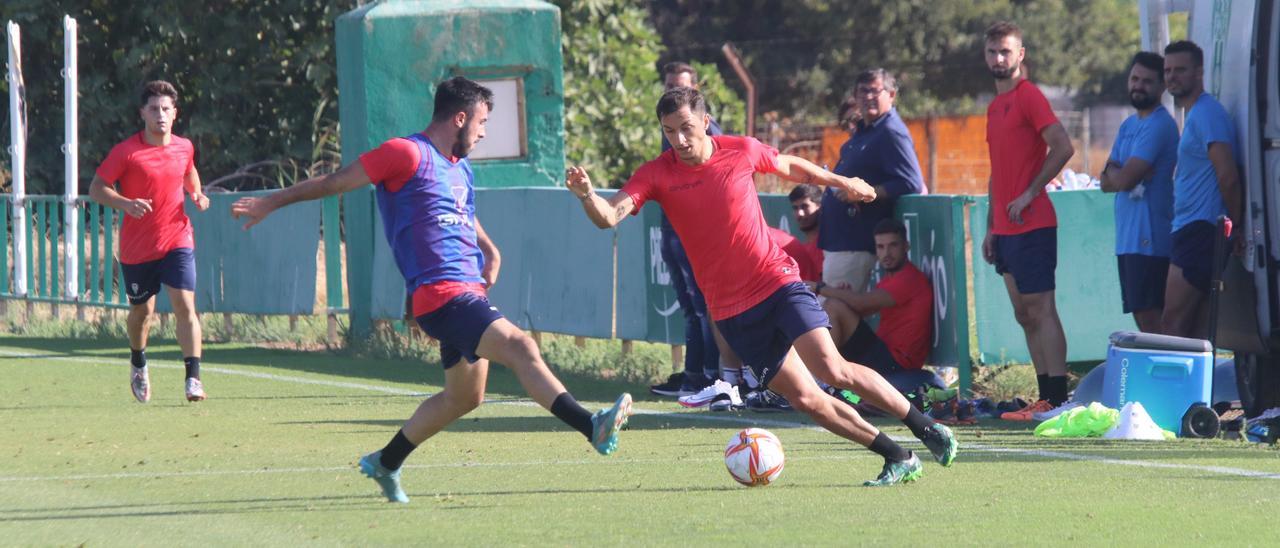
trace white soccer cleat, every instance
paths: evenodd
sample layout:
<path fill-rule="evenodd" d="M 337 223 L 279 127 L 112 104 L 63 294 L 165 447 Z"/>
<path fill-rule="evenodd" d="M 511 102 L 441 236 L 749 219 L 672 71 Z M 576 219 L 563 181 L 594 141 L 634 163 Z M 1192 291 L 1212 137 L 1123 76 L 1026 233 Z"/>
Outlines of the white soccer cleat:
<path fill-rule="evenodd" d="M 132 392 L 136 400 L 141 403 L 148 403 L 151 394 L 149 379 L 149 371 L 146 365 L 140 368 L 130 366 L 130 383 Z"/>
<path fill-rule="evenodd" d="M 732 390 L 736 391 L 736 386 L 730 384 L 722 380 L 716 380 L 713 384 L 694 394 L 687 396 L 680 397 L 678 401 L 682 406 L 694 408 L 704 406 L 715 400 L 718 395 L 723 394 L 727 394 Z"/>
<path fill-rule="evenodd" d="M 202 401 L 206 399 L 206 394 L 200 380 L 195 378 L 186 378 L 186 388 L 185 393 L 187 401 L 192 402 Z"/>

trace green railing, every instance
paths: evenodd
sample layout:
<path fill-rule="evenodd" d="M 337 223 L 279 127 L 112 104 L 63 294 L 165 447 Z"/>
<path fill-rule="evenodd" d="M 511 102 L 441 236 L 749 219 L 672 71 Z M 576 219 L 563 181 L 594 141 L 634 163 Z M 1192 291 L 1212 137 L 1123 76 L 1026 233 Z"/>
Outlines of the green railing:
<path fill-rule="evenodd" d="M 64 290 L 65 273 L 64 208 L 61 196 L 28 195 L 23 202 L 27 235 L 26 272 L 26 296 L 17 295 L 13 278 L 12 233 L 11 229 L 12 195 L 2 194 L 0 198 L 0 244 L 6 252 L 0 254 L 0 289 L 0 296 L 11 298 L 25 298 L 33 301 L 122 308 L 127 307 L 119 265 L 115 258 L 116 240 L 123 214 L 82 198 L 77 199 L 75 211 L 78 237 L 75 242 L 77 253 L 77 298 L 70 298 Z"/>

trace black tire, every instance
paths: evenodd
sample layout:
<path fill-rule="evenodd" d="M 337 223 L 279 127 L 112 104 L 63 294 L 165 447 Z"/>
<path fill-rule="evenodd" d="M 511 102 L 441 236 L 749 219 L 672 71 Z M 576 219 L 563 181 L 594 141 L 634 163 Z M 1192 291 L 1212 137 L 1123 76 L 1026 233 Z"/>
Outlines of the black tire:
<path fill-rule="evenodd" d="M 1184 416 L 1182 422 L 1182 436 L 1188 438 L 1214 438 L 1219 434 L 1220 426 L 1218 414 L 1208 407 L 1202 404 L 1198 404 L 1191 407 Z"/>

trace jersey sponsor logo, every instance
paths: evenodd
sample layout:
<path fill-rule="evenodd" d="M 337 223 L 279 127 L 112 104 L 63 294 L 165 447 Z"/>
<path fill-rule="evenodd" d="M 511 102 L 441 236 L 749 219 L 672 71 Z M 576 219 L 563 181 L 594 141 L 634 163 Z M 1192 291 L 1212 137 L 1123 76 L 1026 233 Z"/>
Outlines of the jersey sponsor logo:
<path fill-rule="evenodd" d="M 698 180 L 687 183 L 678 185 L 674 185 L 669 188 L 670 191 L 675 192 L 690 190 L 702 185 L 704 181 Z"/>
<path fill-rule="evenodd" d="M 470 227 L 471 223 L 470 219 L 465 215 L 453 214 L 441 214 L 436 216 L 438 224 L 443 227 L 461 226 Z"/>

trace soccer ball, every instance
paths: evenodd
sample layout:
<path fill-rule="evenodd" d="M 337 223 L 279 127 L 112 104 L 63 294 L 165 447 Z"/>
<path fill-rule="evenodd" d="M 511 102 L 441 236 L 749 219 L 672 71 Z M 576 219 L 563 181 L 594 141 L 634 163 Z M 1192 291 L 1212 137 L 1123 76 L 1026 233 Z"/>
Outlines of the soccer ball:
<path fill-rule="evenodd" d="M 785 464 L 785 458 L 780 440 L 769 431 L 758 428 L 747 428 L 735 434 L 729 441 L 724 454 L 726 468 L 735 481 L 750 487 L 769 485 L 779 477 Z"/>

